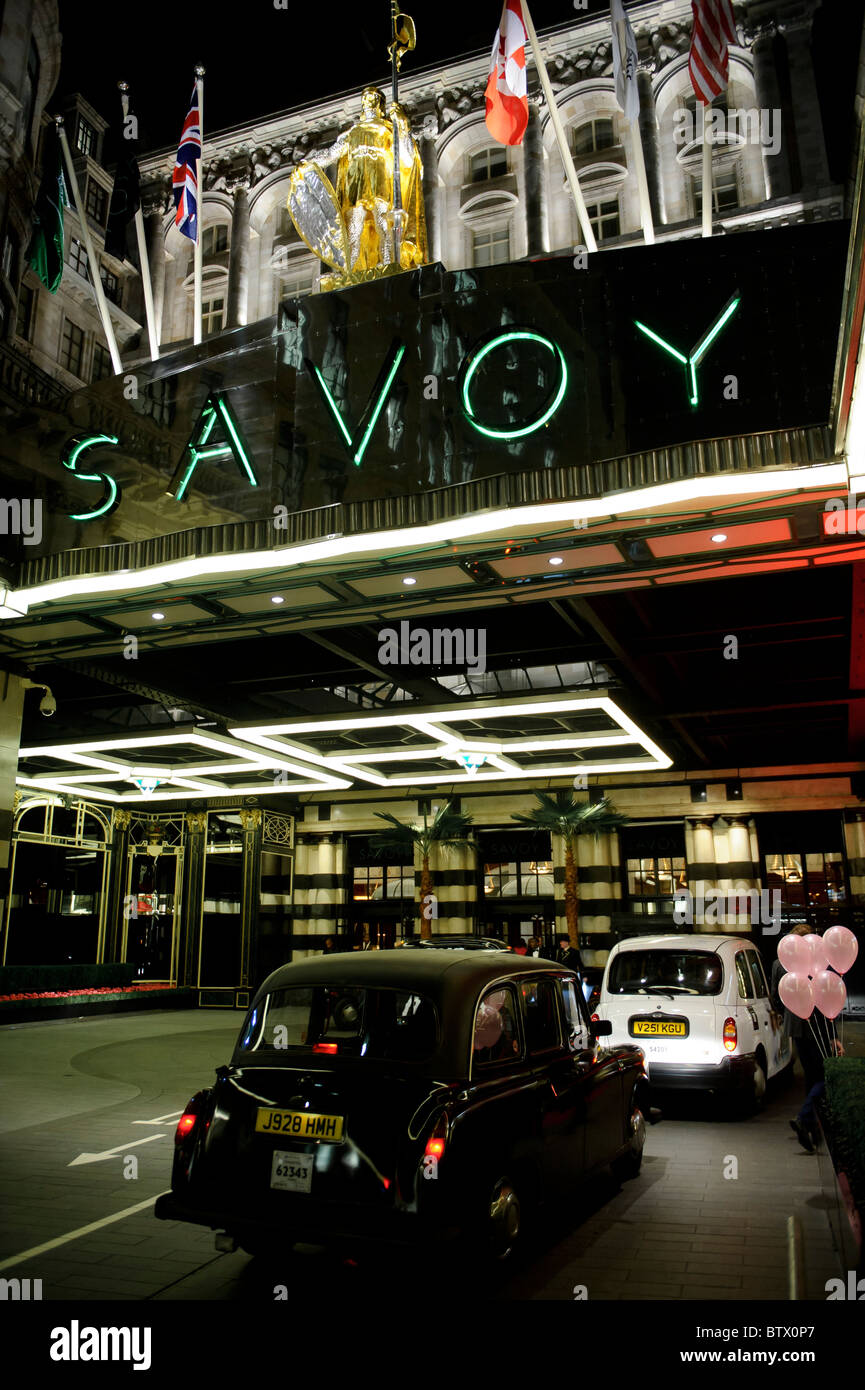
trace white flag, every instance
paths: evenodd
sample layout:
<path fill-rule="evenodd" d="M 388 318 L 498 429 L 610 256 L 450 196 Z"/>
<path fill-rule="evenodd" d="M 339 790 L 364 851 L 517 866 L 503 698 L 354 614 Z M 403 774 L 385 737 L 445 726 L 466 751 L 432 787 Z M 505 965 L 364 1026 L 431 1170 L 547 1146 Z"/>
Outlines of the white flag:
<path fill-rule="evenodd" d="M 637 79 L 638 58 L 635 37 L 621 0 L 611 0 L 612 40 L 616 98 L 629 123 L 634 124 L 639 120 L 640 103 Z"/>

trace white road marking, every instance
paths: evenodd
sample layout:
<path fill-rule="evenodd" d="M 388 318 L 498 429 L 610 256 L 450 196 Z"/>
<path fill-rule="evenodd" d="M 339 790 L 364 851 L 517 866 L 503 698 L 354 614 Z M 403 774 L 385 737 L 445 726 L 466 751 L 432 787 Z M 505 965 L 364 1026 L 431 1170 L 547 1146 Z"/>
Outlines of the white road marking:
<path fill-rule="evenodd" d="M 161 1193 L 124 1210 L 100 1219 L 94 1222 L 1 1261 L 0 1262 L 0 1271 L 19 1265 L 73 1240 L 94 1232 L 106 1226 L 151 1207 L 159 1196 L 168 1194 Z"/>
<path fill-rule="evenodd" d="M 184 1112 L 180 1111 L 177 1112 L 171 1112 L 165 1115 L 148 1120 L 136 1120 L 132 1122 L 133 1124 L 144 1125 L 152 1125 L 157 1126 L 168 1123 L 170 1120 L 179 1118 Z"/>
<path fill-rule="evenodd" d="M 106 1160 L 126 1152 L 128 1149 L 167 1137 L 165 1134 L 144 1137 L 140 1140 L 118 1145 L 108 1150 L 98 1153 L 81 1153 L 66 1166 L 77 1166 Z"/>

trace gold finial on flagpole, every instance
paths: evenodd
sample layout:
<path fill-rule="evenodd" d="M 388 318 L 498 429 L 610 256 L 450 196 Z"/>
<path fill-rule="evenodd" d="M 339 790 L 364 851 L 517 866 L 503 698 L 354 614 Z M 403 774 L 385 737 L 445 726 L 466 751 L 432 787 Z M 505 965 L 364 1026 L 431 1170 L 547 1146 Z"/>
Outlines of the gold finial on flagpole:
<path fill-rule="evenodd" d="M 401 61 L 406 52 L 414 50 L 416 46 L 416 32 L 413 19 L 408 15 L 399 11 L 395 0 L 391 0 L 391 10 L 393 29 L 393 41 L 388 49 L 388 53 L 395 65 L 398 72 L 401 67 Z"/>

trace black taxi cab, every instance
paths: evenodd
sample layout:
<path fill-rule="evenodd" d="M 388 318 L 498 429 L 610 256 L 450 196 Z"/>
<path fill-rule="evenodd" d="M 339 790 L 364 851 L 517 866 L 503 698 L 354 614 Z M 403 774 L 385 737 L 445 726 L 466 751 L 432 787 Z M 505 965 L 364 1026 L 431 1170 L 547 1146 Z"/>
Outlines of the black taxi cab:
<path fill-rule="evenodd" d="M 537 1204 L 560 1201 L 588 1173 L 611 1164 L 622 1177 L 639 1172 L 649 1110 L 644 1054 L 637 1045 L 603 1048 L 610 1024 L 590 1021 L 577 977 L 563 966 L 497 951 L 395 950 L 311 958 L 279 968 L 259 988 L 243 1023 L 230 1064 L 218 1067 L 216 1084 L 192 1097 L 176 1129 L 171 1191 L 157 1199 L 155 1216 L 209 1226 L 217 1232 L 217 1248 L 262 1253 L 298 1242 L 434 1240 L 459 1235 L 475 1237 L 495 1259 L 509 1256 Z"/>

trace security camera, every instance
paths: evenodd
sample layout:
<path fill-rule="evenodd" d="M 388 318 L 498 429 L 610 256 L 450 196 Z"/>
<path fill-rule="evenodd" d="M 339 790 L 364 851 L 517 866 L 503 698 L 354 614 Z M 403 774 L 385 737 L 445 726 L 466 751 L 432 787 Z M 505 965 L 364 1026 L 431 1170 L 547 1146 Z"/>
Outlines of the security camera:
<path fill-rule="evenodd" d="M 40 712 L 44 717 L 51 717 L 56 713 L 57 703 L 53 693 L 48 685 L 25 678 L 23 682 L 24 689 L 38 689 L 44 692 L 39 706 Z"/>

